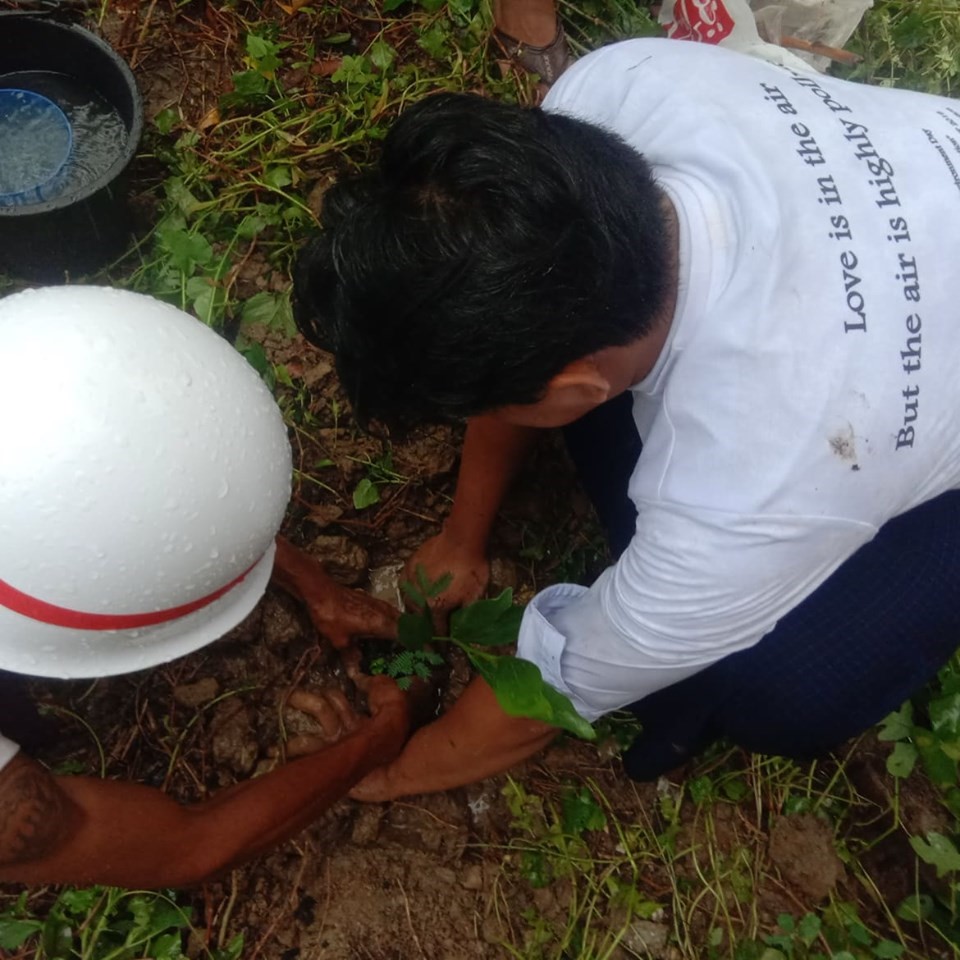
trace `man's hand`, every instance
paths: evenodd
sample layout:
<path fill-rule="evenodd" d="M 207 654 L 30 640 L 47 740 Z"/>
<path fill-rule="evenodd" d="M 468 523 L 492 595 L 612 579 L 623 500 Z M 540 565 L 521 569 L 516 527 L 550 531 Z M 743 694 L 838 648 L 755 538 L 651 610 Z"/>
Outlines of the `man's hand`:
<path fill-rule="evenodd" d="M 314 718 L 321 727 L 321 733 L 299 735 L 290 739 L 286 745 L 286 755 L 290 759 L 314 753 L 355 734 L 362 733 L 382 743 L 379 748 L 396 756 L 405 740 L 410 728 L 408 699 L 393 680 L 382 676 L 364 678 L 362 688 L 367 698 L 370 716 L 366 717 L 355 710 L 341 690 L 334 688 L 318 691 L 296 689 L 287 700 L 288 705 Z"/>
<path fill-rule="evenodd" d="M 450 585 L 429 603 L 438 629 L 442 630 L 449 615 L 453 610 L 482 598 L 489 582 L 489 563 L 483 553 L 468 547 L 446 530 L 426 541 L 410 559 L 405 567 L 404 576 L 413 583 L 417 582 L 417 568 L 421 567 L 429 581 L 437 581 L 447 574 L 453 576 Z"/>
<path fill-rule="evenodd" d="M 372 771 L 349 791 L 353 799 L 369 802 L 380 802 L 414 794 L 438 792 L 481 780 L 509 769 L 546 746 L 560 731 L 539 721 L 507 715 L 499 705 L 490 686 L 480 678 L 475 678 L 448 712 L 413 735 L 397 759 Z"/>
<path fill-rule="evenodd" d="M 371 597 L 361 591 L 343 587 L 330 578 L 317 560 L 282 537 L 278 537 L 273 579 L 274 583 L 302 601 L 306 606 L 312 622 L 319 633 L 327 638 L 336 649 L 343 649 L 349 645 L 353 637 L 371 637 L 395 639 L 399 612 L 389 604 Z"/>
<path fill-rule="evenodd" d="M 482 598 L 489 580 L 489 567 L 486 557 L 486 546 L 491 528 L 507 489 L 537 431 L 509 424 L 491 414 L 471 418 L 467 427 L 453 507 L 440 534 L 423 544 L 407 564 L 405 572 L 407 578 L 415 582 L 416 567 L 422 565 L 428 577 L 435 581 L 448 572 L 453 578 L 450 587 L 431 602 L 440 628 L 450 610 Z"/>

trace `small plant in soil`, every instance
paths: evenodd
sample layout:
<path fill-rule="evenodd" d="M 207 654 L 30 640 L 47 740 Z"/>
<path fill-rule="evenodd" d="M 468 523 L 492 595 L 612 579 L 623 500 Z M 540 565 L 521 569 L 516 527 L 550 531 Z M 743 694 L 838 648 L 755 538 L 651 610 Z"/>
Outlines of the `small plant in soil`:
<path fill-rule="evenodd" d="M 529 661 L 496 650 L 516 644 L 524 608 L 514 604 L 512 590 L 508 588 L 496 597 L 466 605 L 452 614 L 447 635 L 437 635 L 429 603 L 450 585 L 450 574 L 431 582 L 422 567 L 417 567 L 415 582 L 404 582 L 401 588 L 417 612 L 401 614 L 398 627 L 398 639 L 403 651 L 374 659 L 369 667 L 372 671 L 393 677 L 406 689 L 414 677 L 429 679 L 434 669 L 446 661 L 434 648 L 455 647 L 463 651 L 474 668 L 490 685 L 502 709 L 509 715 L 541 720 L 589 740 L 597 738 L 593 727 L 578 714 L 569 699 L 545 683 L 537 666 Z"/>

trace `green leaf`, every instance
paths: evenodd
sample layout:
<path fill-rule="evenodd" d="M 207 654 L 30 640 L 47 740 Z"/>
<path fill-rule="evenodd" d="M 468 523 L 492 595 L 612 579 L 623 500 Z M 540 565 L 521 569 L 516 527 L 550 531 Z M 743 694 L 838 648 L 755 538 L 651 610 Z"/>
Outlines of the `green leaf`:
<path fill-rule="evenodd" d="M 0 920 L 0 948 L 7 950 L 15 950 L 22 946 L 29 938 L 43 929 L 43 923 L 35 920 Z"/>
<path fill-rule="evenodd" d="M 231 939 L 227 946 L 214 952 L 213 960 L 239 960 L 243 952 L 244 944 L 244 934 L 239 933 Z"/>
<path fill-rule="evenodd" d="M 65 960 L 71 955 L 73 942 L 73 931 L 70 925 L 64 921 L 59 913 L 53 912 L 48 918 L 43 927 L 42 938 L 43 948 L 48 960 Z"/>
<path fill-rule="evenodd" d="M 417 582 L 425 598 L 433 599 L 442 593 L 449 586 L 453 579 L 452 573 L 447 572 L 435 581 L 430 580 L 422 564 L 418 564 L 415 571 Z"/>
<path fill-rule="evenodd" d="M 914 894 L 903 900 L 897 910 L 897 916 L 909 922 L 920 922 L 931 916 L 934 910 L 934 900 L 927 894 Z"/>
<path fill-rule="evenodd" d="M 567 730 L 584 739 L 593 740 L 597 736 L 591 725 L 577 714 L 568 698 L 545 683 L 538 667 L 531 662 L 512 656 L 497 656 L 475 653 L 468 649 L 468 655 L 478 671 L 491 687 L 501 708 L 510 716 L 527 717 Z"/>
<path fill-rule="evenodd" d="M 927 732 L 918 730 L 915 737 L 915 743 L 921 758 L 925 772 L 937 784 L 943 786 L 954 784 L 957 779 L 957 763 L 943 750 L 943 745 Z"/>
<path fill-rule="evenodd" d="M 378 488 L 370 479 L 365 477 L 360 480 L 353 492 L 353 502 L 354 506 L 357 510 L 361 510 L 380 502 L 380 494 Z"/>
<path fill-rule="evenodd" d="M 529 885 L 536 889 L 543 888 L 549 885 L 552 879 L 552 871 L 549 862 L 541 850 L 524 851 L 520 861 L 520 872 Z"/>
<path fill-rule="evenodd" d="M 186 186 L 180 177 L 171 177 L 164 183 L 164 190 L 166 198 L 170 205 L 176 208 L 183 217 L 188 217 L 200 206 L 200 202 Z M 181 220 L 181 224 L 185 221 Z"/>
<path fill-rule="evenodd" d="M 805 945 L 809 948 L 819 935 L 821 928 L 821 921 L 819 917 L 812 913 L 807 913 L 801 919 L 797 926 L 797 934 Z"/>
<path fill-rule="evenodd" d="M 103 888 L 96 886 L 82 889 L 67 888 L 61 893 L 57 900 L 56 906 L 68 913 L 80 919 L 85 919 L 92 909 L 95 903 L 103 895 Z"/>
<path fill-rule="evenodd" d="M 953 740 L 960 737 L 960 694 L 954 694 L 933 699 L 929 705 L 929 714 L 933 730 L 941 740 Z"/>
<path fill-rule="evenodd" d="M 792 915 L 785 913 L 780 913 L 777 918 L 777 924 L 782 931 L 789 934 L 794 932 L 795 928 L 795 921 Z"/>
<path fill-rule="evenodd" d="M 213 251 L 211 245 L 202 235 L 195 233 L 190 233 L 183 229 L 162 226 L 158 230 L 158 237 L 161 248 L 165 250 L 176 267 L 184 274 L 191 275 L 197 265 L 203 266 L 209 263 L 213 257 Z"/>
<path fill-rule="evenodd" d="M 874 955 L 881 960 L 895 960 L 903 954 L 905 948 L 903 944 L 885 939 L 879 942 L 873 949 Z"/>
<path fill-rule="evenodd" d="M 273 386 L 270 382 L 273 378 L 272 366 L 261 344 L 253 342 L 238 349 L 239 351 L 251 365 L 270 386 Z"/>
<path fill-rule="evenodd" d="M 179 113 L 171 107 L 167 107 L 157 113 L 153 122 L 158 132 L 163 135 L 169 134 L 180 120 Z"/>
<path fill-rule="evenodd" d="M 749 791 L 748 785 L 744 779 L 739 777 L 735 777 L 722 783 L 722 793 L 730 800 L 736 803 L 742 800 L 746 796 Z"/>
<path fill-rule="evenodd" d="M 435 60 L 442 61 L 449 57 L 450 51 L 447 41 L 447 32 L 438 20 L 430 29 L 421 33 L 418 44 L 425 52 Z"/>
<path fill-rule="evenodd" d="M 523 614 L 523 607 L 513 605 L 513 596 L 511 588 L 507 588 L 496 598 L 473 603 L 457 611 L 452 615 L 450 629 L 452 638 L 461 642 L 487 646 L 498 646 L 514 644 L 517 639 Z"/>
<path fill-rule="evenodd" d="M 255 237 L 269 225 L 266 218 L 257 213 L 252 213 L 245 216 L 236 229 L 236 236 L 241 239 L 251 240 Z"/>
<path fill-rule="evenodd" d="M 706 776 L 700 776 L 689 781 L 687 785 L 687 789 L 693 803 L 699 806 L 714 799 L 715 793 L 714 786 L 712 780 Z"/>
<path fill-rule="evenodd" d="M 260 292 L 250 297 L 244 304 L 241 313 L 241 325 L 259 323 L 288 337 L 292 338 L 296 332 L 288 294 L 277 294 L 266 292 Z"/>
<path fill-rule="evenodd" d="M 235 73 L 232 77 L 234 91 L 223 98 L 227 103 L 241 102 L 258 99 L 264 96 L 269 92 L 270 86 L 268 79 L 254 69 Z"/>
<path fill-rule="evenodd" d="M 266 184 L 276 189 L 282 189 L 292 183 L 292 178 L 290 170 L 287 166 L 274 166 L 265 173 L 263 179 Z"/>
<path fill-rule="evenodd" d="M 433 625 L 429 610 L 425 609 L 416 613 L 401 613 L 398 622 L 398 640 L 402 646 L 410 650 L 422 650 L 426 644 L 430 643 L 433 638 Z"/>
<path fill-rule="evenodd" d="M 391 45 L 382 39 L 378 39 L 371 45 L 370 52 L 370 58 L 373 65 L 382 71 L 386 71 L 392 65 L 396 58 L 396 51 Z"/>
<path fill-rule="evenodd" d="M 561 826 L 564 833 L 579 837 L 585 830 L 601 830 L 607 825 L 607 819 L 602 809 L 589 789 L 585 787 L 576 788 L 568 787 L 564 790 L 561 800 Z"/>
<path fill-rule="evenodd" d="M 915 837 L 910 838 L 911 847 L 922 861 L 935 867 L 938 879 L 949 873 L 960 870 L 960 854 L 952 841 L 947 837 L 939 833 L 932 831 L 927 833 L 926 839 Z"/>
<path fill-rule="evenodd" d="M 217 327 L 222 319 L 226 303 L 226 293 L 223 288 L 213 283 L 206 277 L 190 277 L 185 286 L 187 297 L 191 300 L 194 312 L 201 321 L 211 326 Z"/>
<path fill-rule="evenodd" d="M 426 607 L 428 600 L 438 596 L 449 587 L 454 577 L 449 572 L 444 574 L 437 581 L 430 581 L 423 564 L 418 564 L 415 570 L 415 583 L 405 580 L 400 583 L 401 590 L 411 603 L 418 608 Z"/>
<path fill-rule="evenodd" d="M 355 56 L 347 55 L 342 58 L 341 65 L 331 78 L 332 82 L 355 87 L 363 87 L 376 79 L 370 59 L 364 56 Z"/>
<path fill-rule="evenodd" d="M 912 703 L 907 701 L 899 711 L 892 713 L 885 717 L 877 734 L 877 738 L 882 741 L 893 741 L 905 739 L 911 736 L 913 728 L 913 708 Z"/>
<path fill-rule="evenodd" d="M 913 744 L 905 742 L 897 742 L 887 759 L 886 766 L 889 773 L 894 777 L 905 778 L 911 774 L 918 758 L 918 751 Z"/>
<path fill-rule="evenodd" d="M 282 45 L 253 34 L 248 34 L 246 42 L 247 54 L 259 72 L 270 78 L 281 64 L 278 54 L 282 50 Z"/>

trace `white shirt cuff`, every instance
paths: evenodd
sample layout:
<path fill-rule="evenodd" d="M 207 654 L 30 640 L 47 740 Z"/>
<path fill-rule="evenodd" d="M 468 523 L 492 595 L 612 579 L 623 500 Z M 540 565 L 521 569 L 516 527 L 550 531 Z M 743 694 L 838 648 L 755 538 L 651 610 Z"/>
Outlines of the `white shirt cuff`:
<path fill-rule="evenodd" d="M 7 739 L 0 735 L 0 771 L 16 756 L 19 750 L 19 746 L 15 743 Z"/>
<path fill-rule="evenodd" d="M 526 608 L 521 624 L 517 648 L 518 657 L 533 662 L 540 670 L 544 680 L 548 685 L 569 698 L 578 714 L 591 723 L 603 715 L 605 711 L 592 708 L 573 692 L 563 680 L 561 664 L 562 657 L 567 641 L 565 637 L 551 622 L 551 617 L 558 611 L 588 592 L 588 588 L 571 584 L 557 584 L 537 594 Z"/>

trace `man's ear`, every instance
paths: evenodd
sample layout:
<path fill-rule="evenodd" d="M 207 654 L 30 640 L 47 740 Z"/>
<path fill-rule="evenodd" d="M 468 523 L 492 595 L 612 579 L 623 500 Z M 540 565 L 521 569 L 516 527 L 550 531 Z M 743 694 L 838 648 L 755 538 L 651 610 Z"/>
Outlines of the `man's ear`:
<path fill-rule="evenodd" d="M 612 384 L 591 358 L 581 358 L 570 363 L 550 380 L 541 403 L 546 401 L 555 409 L 565 409 L 583 415 L 608 400 L 612 394 Z"/>

